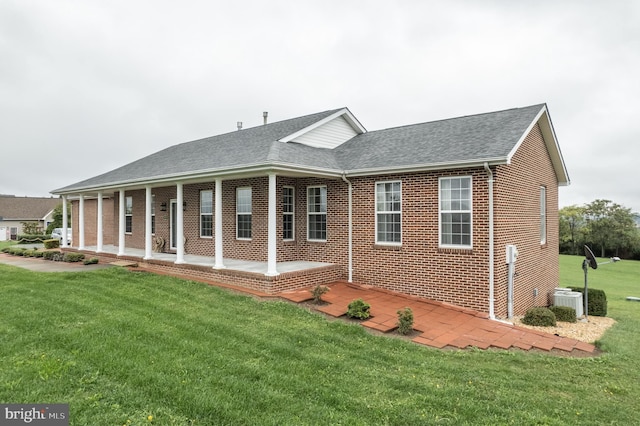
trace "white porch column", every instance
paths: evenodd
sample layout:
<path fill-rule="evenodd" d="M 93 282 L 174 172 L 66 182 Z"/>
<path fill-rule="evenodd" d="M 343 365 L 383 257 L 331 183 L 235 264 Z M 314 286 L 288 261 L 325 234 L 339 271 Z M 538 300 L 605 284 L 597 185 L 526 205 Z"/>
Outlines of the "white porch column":
<path fill-rule="evenodd" d="M 150 186 L 146 186 L 145 191 L 145 251 L 145 255 L 143 259 L 152 259 L 152 214 L 152 192 Z"/>
<path fill-rule="evenodd" d="M 275 276 L 280 274 L 277 271 L 277 229 L 276 206 L 277 201 L 276 186 L 276 173 L 269 173 L 268 200 L 268 248 L 267 271 L 266 276 Z"/>
<path fill-rule="evenodd" d="M 184 263 L 184 218 L 183 205 L 184 201 L 183 190 L 183 185 L 181 182 L 176 184 L 177 190 L 176 221 L 176 259 L 175 263 L 178 264 Z"/>
<path fill-rule="evenodd" d="M 225 268 L 223 260 L 223 241 L 222 208 L 222 180 L 218 177 L 215 181 L 215 196 L 214 209 L 215 219 L 214 223 L 215 247 L 215 262 L 214 269 L 221 269 Z"/>
<path fill-rule="evenodd" d="M 81 194 L 79 200 L 79 235 L 78 250 L 85 250 L 85 238 L 84 207 L 84 195 Z"/>
<path fill-rule="evenodd" d="M 117 255 L 121 256 L 125 254 L 125 225 L 126 227 L 125 218 L 125 193 L 124 189 L 120 189 L 119 194 L 119 219 L 118 242 L 118 251 Z"/>
<path fill-rule="evenodd" d="M 67 202 L 67 198 L 64 194 L 62 197 L 62 212 L 63 242 L 63 247 L 68 247 L 69 243 L 67 238 L 68 228 L 68 219 Z"/>
<path fill-rule="evenodd" d="M 97 208 L 97 231 L 96 252 L 103 252 L 103 193 L 98 191 Z"/>

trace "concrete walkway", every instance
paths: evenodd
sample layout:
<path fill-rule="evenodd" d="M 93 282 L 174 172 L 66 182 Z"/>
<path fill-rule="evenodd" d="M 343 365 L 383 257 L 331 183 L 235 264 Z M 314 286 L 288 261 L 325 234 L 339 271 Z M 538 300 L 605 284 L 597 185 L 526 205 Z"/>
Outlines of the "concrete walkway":
<path fill-rule="evenodd" d="M 452 305 L 421 298 L 413 297 L 369 286 L 361 286 L 344 282 L 337 282 L 327 286 L 331 289 L 321 297 L 330 304 L 318 306 L 317 310 L 338 318 L 346 313 L 350 302 L 356 299 L 362 299 L 371 305 L 371 319 L 361 322 L 363 326 L 386 333 L 391 332 L 397 327 L 398 310 L 408 307 L 412 309 L 414 317 L 414 330 L 421 334 L 411 338 L 414 342 L 437 348 L 448 347 L 462 349 L 470 347 L 504 349 L 539 350 L 547 352 L 558 352 L 567 355 L 583 356 L 596 354 L 595 346 L 584 342 L 537 331 L 494 320 L 490 320 L 486 314 Z M 313 299 L 310 289 L 280 293 L 279 296 L 297 303 Z"/>
<path fill-rule="evenodd" d="M 104 264 L 99 264 L 85 265 L 81 262 L 76 262 L 72 263 L 66 262 L 58 262 L 36 258 L 9 255 L 5 253 L 0 253 L 0 263 L 10 265 L 37 272 L 85 272 L 110 267 L 110 265 Z"/>

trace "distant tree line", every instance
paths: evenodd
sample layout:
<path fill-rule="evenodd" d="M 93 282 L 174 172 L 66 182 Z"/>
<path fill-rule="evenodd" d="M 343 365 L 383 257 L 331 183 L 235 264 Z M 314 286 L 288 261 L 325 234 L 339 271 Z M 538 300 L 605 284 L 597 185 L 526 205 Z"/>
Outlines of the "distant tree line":
<path fill-rule="evenodd" d="M 560 253 L 567 254 L 584 254 L 584 244 L 589 245 L 595 254 L 601 257 L 617 256 L 621 258 L 632 259 L 640 259 L 640 229 L 637 225 L 636 216 L 631 210 L 609 200 L 598 199 L 590 203 L 580 206 L 573 205 L 562 208 L 559 213 L 559 229 Z"/>

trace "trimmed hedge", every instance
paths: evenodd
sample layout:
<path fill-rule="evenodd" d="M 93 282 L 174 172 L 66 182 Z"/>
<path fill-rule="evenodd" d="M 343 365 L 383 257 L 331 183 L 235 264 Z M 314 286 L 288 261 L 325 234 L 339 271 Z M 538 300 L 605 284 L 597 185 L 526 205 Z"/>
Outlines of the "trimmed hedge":
<path fill-rule="evenodd" d="M 557 322 L 558 321 L 574 323 L 578 320 L 577 319 L 576 312 L 574 308 L 566 306 L 551 306 L 549 309 L 553 312 L 556 317 Z"/>
<path fill-rule="evenodd" d="M 603 290 L 592 288 L 588 288 L 588 315 L 605 317 L 607 314 L 607 300 L 605 292 Z M 582 293 L 584 298 L 584 287 L 570 287 L 572 291 L 578 292 Z"/>
<path fill-rule="evenodd" d="M 23 234 L 17 236 L 17 240 L 18 244 L 26 244 L 41 243 L 45 241 L 46 240 L 51 238 L 50 235 L 31 235 Z"/>
<path fill-rule="evenodd" d="M 63 257 L 63 261 L 72 263 L 73 262 L 79 262 L 85 259 L 85 255 L 81 253 L 65 253 Z"/>
<path fill-rule="evenodd" d="M 538 326 L 556 326 L 556 318 L 554 313 L 549 309 L 545 307 L 536 307 L 528 309 L 526 313 L 521 322 L 527 325 Z"/>
<path fill-rule="evenodd" d="M 48 239 L 43 241 L 44 245 L 44 246 L 46 249 L 50 249 L 59 248 L 59 245 L 60 243 L 58 239 Z"/>

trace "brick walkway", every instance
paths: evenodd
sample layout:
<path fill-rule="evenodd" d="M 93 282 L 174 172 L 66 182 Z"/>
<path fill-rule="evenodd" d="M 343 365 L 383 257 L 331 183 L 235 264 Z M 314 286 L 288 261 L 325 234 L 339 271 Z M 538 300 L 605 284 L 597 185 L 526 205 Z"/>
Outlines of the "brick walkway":
<path fill-rule="evenodd" d="M 386 333 L 395 329 L 397 325 L 397 311 L 406 307 L 411 307 L 414 317 L 414 330 L 421 333 L 412 339 L 414 342 L 437 348 L 453 347 L 462 349 L 472 347 L 483 349 L 493 348 L 506 349 L 516 348 L 524 350 L 537 349 L 548 352 L 555 350 L 574 355 L 595 355 L 596 346 L 573 339 L 536 331 L 489 319 L 486 314 L 448 304 L 400 294 L 377 288 L 340 282 L 329 284 L 330 291 L 323 295 L 322 299 L 330 304 L 318 306 L 317 310 L 338 318 L 346 313 L 350 302 L 360 298 L 371 305 L 371 318 L 360 323 L 364 326 Z M 282 298 L 298 303 L 312 299 L 310 289 L 279 293 Z"/>

